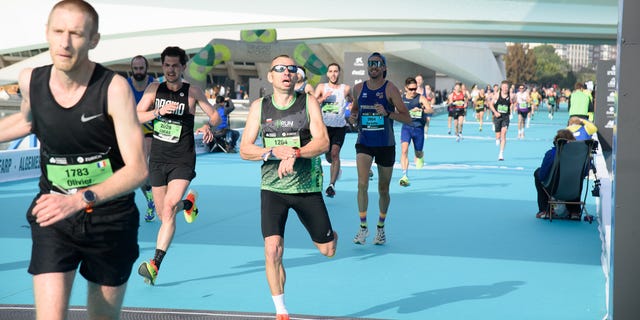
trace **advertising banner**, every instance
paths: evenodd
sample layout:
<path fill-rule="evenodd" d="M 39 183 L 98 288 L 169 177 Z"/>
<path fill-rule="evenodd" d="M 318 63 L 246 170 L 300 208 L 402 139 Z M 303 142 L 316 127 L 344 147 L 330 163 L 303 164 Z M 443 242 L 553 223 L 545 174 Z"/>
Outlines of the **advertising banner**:
<path fill-rule="evenodd" d="M 0 182 L 20 180 L 31 178 L 39 177 L 40 173 L 40 159 L 39 148 L 31 148 L 27 149 L 9 150 L 0 151 Z"/>

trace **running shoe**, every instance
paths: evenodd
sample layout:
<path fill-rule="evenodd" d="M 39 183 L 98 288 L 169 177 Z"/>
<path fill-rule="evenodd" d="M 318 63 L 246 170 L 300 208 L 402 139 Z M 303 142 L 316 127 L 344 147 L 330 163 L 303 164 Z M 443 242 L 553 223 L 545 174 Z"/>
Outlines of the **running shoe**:
<path fill-rule="evenodd" d="M 479 131 L 482 132 L 482 126 L 479 126 Z"/>
<path fill-rule="evenodd" d="M 144 195 L 147 201 L 147 204 L 148 208 L 155 208 L 154 200 L 153 199 L 153 195 L 151 190 L 146 190 L 148 191 L 144 191 Z"/>
<path fill-rule="evenodd" d="M 152 222 L 156 220 L 155 208 L 147 208 L 144 218 L 145 222 Z"/>
<path fill-rule="evenodd" d="M 144 262 L 139 266 L 138 270 L 138 274 L 144 278 L 145 283 L 149 284 L 150 285 L 155 285 L 156 277 L 157 279 L 158 270 L 153 260 L 148 261 L 150 262 Z"/>
<path fill-rule="evenodd" d="M 377 227 L 377 230 L 376 235 L 373 242 L 376 245 L 381 245 L 385 243 L 386 241 L 386 237 L 384 229 L 384 227 Z"/>
<path fill-rule="evenodd" d="M 499 153 L 498 161 L 499 159 L 499 161 L 503 161 L 504 159 L 503 153 Z"/>
<path fill-rule="evenodd" d="M 461 139 L 459 134 L 456 134 L 456 142 L 460 142 Z"/>
<path fill-rule="evenodd" d="M 449 136 L 451 134 L 451 130 L 449 128 L 448 133 Z"/>
<path fill-rule="evenodd" d="M 196 205 L 196 201 L 198 196 L 197 192 L 194 190 L 189 190 L 188 195 L 187 193 L 186 200 L 192 201 L 192 206 L 190 210 L 184 210 L 184 216 L 187 223 L 191 223 L 194 221 L 198 214 L 198 209 Z"/>
<path fill-rule="evenodd" d="M 288 314 L 277 314 L 276 316 L 276 320 L 290 320 L 290 318 Z"/>
<path fill-rule="evenodd" d="M 335 196 L 335 191 L 333 187 L 334 186 L 330 184 L 327 188 L 325 194 L 326 192 L 326 196 L 332 198 Z"/>
<path fill-rule="evenodd" d="M 400 186 L 406 187 L 410 185 L 408 177 L 405 174 L 399 181 Z"/>
<path fill-rule="evenodd" d="M 147 210 L 145 215 L 144 218 L 146 222 L 150 222 L 154 221 L 156 217 L 155 206 L 151 189 L 150 189 L 143 192 L 146 200 L 147 202 Z"/>
<path fill-rule="evenodd" d="M 421 158 L 417 158 L 416 161 L 415 166 L 416 164 L 416 168 L 420 169 L 421 168 L 424 166 L 424 159 L 422 156 Z"/>
<path fill-rule="evenodd" d="M 369 234 L 368 228 L 364 227 L 360 227 L 359 231 L 358 232 L 354 238 L 353 241 L 355 244 L 360 244 L 364 245 L 366 242 L 366 238 Z"/>

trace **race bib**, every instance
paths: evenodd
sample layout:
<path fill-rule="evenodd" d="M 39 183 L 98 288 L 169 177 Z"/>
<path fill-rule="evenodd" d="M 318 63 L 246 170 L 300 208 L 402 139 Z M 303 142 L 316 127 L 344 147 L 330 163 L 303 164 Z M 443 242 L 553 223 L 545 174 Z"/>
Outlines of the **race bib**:
<path fill-rule="evenodd" d="M 340 111 L 340 105 L 339 105 L 335 103 L 327 103 L 322 105 L 322 112 L 325 113 L 329 113 L 338 114 Z"/>
<path fill-rule="evenodd" d="M 374 106 L 364 105 L 366 106 L 361 106 L 362 111 L 361 122 L 361 129 L 367 131 L 375 131 L 384 129 L 384 117 L 378 113 Z"/>
<path fill-rule="evenodd" d="M 163 141 L 171 143 L 176 143 L 179 141 L 181 134 L 182 126 L 179 121 L 175 121 L 168 119 L 161 119 L 154 121 L 154 138 Z"/>
<path fill-rule="evenodd" d="M 413 109 L 409 111 L 410 117 L 413 119 L 421 119 L 423 115 L 423 111 L 421 109 L 417 110 Z"/>
<path fill-rule="evenodd" d="M 82 188 L 101 183 L 113 175 L 113 170 L 109 159 L 100 157 L 94 161 L 88 162 L 84 162 L 85 157 L 78 157 L 76 161 L 67 160 L 60 157 L 51 157 L 46 165 L 47 173 L 47 178 L 53 185 L 65 190 Z M 66 158 L 71 159 L 71 157 Z"/>
<path fill-rule="evenodd" d="M 279 146 L 301 147 L 300 137 L 298 133 L 283 133 L 283 135 L 279 137 L 273 137 L 265 136 L 263 139 L 265 148 L 271 148 Z"/>
<path fill-rule="evenodd" d="M 500 113 L 508 113 L 509 111 L 509 107 L 506 105 L 499 104 L 498 106 L 497 104 L 497 111 Z"/>

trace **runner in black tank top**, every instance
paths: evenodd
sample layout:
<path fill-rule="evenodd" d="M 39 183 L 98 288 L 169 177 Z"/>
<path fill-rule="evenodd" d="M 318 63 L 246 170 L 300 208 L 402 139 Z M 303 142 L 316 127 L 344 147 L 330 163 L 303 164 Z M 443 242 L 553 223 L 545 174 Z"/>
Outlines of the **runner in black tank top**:
<path fill-rule="evenodd" d="M 187 60 L 185 51 L 177 47 L 167 47 L 161 54 L 162 66 L 165 79 L 164 83 L 150 83 L 138 105 L 138 116 L 141 123 L 153 120 L 153 140 L 151 146 L 149 161 L 149 173 L 156 210 L 161 219 L 162 225 L 158 233 L 155 255 L 151 260 L 143 262 L 138 268 L 138 272 L 148 284 L 154 285 L 160 266 L 173 238 L 176 226 L 175 221 L 177 212 L 184 211 L 184 217 L 188 224 L 193 222 L 199 211 L 195 203 L 198 195 L 194 190 L 189 190 L 184 201 L 182 198 L 196 174 L 195 169 L 196 160 L 194 145 L 194 125 L 196 102 L 209 118 L 209 123 L 200 128 L 204 134 L 202 142 L 207 143 L 214 139 L 209 125 L 215 126 L 219 123 L 220 117 L 201 89 L 182 81 L 182 76 Z"/>
<path fill-rule="evenodd" d="M 77 270 L 87 281 L 86 303 L 88 317 L 104 317 L 115 318 L 119 316 L 132 266 L 138 256 L 137 232 L 139 215 L 133 199 L 133 192 L 147 178 L 147 167 L 143 149 L 143 135 L 136 117 L 133 94 L 125 78 L 89 60 L 89 51 L 99 45 L 98 14 L 90 4 L 84 1 L 59 1 L 50 11 L 46 25 L 46 35 L 52 65 L 21 70 L 18 83 L 22 98 L 19 112 L 0 118 L 0 142 L 21 138 L 33 133 L 40 142 L 40 155 L 34 162 L 41 170 L 39 190 L 26 215 L 32 242 L 28 272 L 32 274 L 35 312 L 39 317 L 55 319 L 66 318 L 69 307 L 69 294 L 72 290 Z"/>

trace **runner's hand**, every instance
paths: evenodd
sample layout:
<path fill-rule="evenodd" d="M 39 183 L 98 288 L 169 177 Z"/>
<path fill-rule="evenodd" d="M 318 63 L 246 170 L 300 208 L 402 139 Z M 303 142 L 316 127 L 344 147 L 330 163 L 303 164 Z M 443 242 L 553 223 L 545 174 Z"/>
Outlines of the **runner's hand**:
<path fill-rule="evenodd" d="M 73 195 L 53 194 L 45 194 L 36 200 L 36 204 L 31 212 L 36 218 L 36 222 L 42 227 L 46 227 L 66 218 L 84 209 L 86 205 L 84 203 L 81 199 L 81 195 L 78 193 Z"/>

